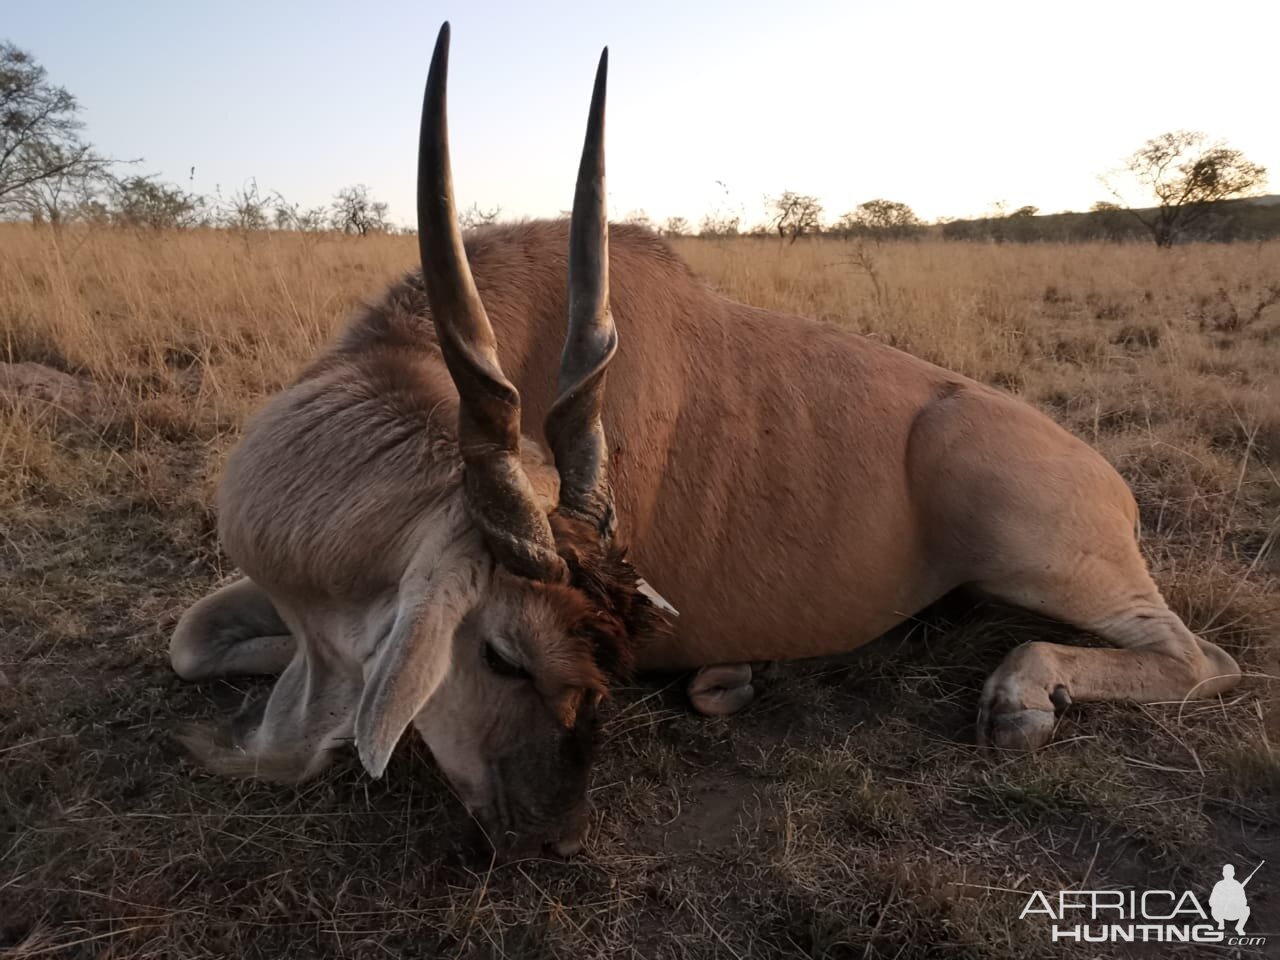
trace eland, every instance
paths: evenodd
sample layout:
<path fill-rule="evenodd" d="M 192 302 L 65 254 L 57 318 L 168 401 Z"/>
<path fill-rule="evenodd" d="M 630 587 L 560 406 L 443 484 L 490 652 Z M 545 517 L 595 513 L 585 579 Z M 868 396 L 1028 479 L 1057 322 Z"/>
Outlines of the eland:
<path fill-rule="evenodd" d="M 597 72 L 570 221 L 489 227 L 461 236 L 452 191 L 445 106 L 449 24 L 435 44 L 422 113 L 418 192 L 420 267 L 352 319 L 336 341 L 249 421 L 220 481 L 217 504 L 221 540 L 244 576 L 189 608 L 170 641 L 172 667 L 189 681 L 236 673 L 279 675 L 269 696 L 218 733 L 188 734 L 187 743 L 212 770 L 297 782 L 317 772 L 334 749 L 353 742 L 364 769 L 380 777 L 401 735 L 413 726 L 500 852 L 575 851 L 581 844 L 598 705 L 611 685 L 634 671 L 691 671 L 689 699 L 703 714 L 733 714 L 753 698 L 751 662 L 815 657 L 853 650 L 961 586 L 1072 624 L 1115 645 L 1111 650 L 1032 641 L 1014 649 L 989 678 L 979 700 L 977 740 L 999 748 L 1034 749 L 1050 739 L 1056 715 L 1074 701 L 1203 698 L 1232 687 L 1241 673 L 1228 653 L 1192 633 L 1164 601 L 1137 546 L 1138 507 L 1123 479 L 1095 450 L 1017 398 L 830 324 L 746 306 L 715 294 L 651 231 L 606 223 L 604 175 L 605 51 Z"/>

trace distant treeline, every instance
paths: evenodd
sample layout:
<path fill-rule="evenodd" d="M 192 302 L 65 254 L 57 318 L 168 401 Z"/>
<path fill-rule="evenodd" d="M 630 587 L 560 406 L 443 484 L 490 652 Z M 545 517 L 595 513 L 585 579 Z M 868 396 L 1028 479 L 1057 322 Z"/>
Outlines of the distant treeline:
<path fill-rule="evenodd" d="M 994 217 L 950 221 L 927 226 L 921 235 L 951 240 L 1026 243 L 1034 242 L 1137 241 L 1151 242 L 1150 230 L 1134 212 L 1120 207 L 1103 206 L 1090 212 L 1069 212 L 1046 215 Z M 1202 218 L 1182 231 L 1179 240 L 1185 242 L 1261 241 L 1280 237 L 1280 196 L 1260 199 L 1226 200 L 1208 204 Z M 1156 209 L 1135 211 L 1150 221 L 1156 214 Z"/>

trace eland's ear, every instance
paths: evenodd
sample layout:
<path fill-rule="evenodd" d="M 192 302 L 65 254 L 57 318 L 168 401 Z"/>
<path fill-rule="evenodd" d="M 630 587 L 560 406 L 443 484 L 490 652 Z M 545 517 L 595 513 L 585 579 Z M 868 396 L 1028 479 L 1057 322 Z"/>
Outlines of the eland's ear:
<path fill-rule="evenodd" d="M 401 736 L 440 685 L 448 672 L 452 657 L 453 636 L 466 611 L 465 597 L 459 591 L 427 589 L 412 607 L 401 607 L 391 630 L 380 645 L 365 672 L 365 683 L 355 721 L 355 744 L 362 764 L 372 777 L 380 779 Z"/>

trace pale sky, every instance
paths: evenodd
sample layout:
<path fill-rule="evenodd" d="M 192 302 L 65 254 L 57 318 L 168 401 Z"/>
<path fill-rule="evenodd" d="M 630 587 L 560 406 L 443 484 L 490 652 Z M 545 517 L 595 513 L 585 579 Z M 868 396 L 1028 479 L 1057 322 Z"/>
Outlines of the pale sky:
<path fill-rule="evenodd" d="M 235 191 L 250 179 L 305 205 L 323 204 L 343 185 L 362 182 L 390 205 L 394 221 L 412 224 L 418 110 L 432 43 L 441 20 L 453 22 L 449 107 L 455 183 L 460 205 L 501 206 L 506 216 L 553 215 L 569 207 L 595 63 L 601 47 L 609 44 L 608 165 L 610 214 L 617 219 L 641 207 L 658 220 L 678 213 L 694 223 L 712 209 L 739 211 L 747 224 L 763 218 L 763 196 L 789 189 L 820 196 L 829 219 L 878 196 L 908 203 L 923 217 L 980 215 L 995 203 L 1081 210 L 1108 195 L 1097 179 L 1148 138 L 1169 129 L 1192 128 L 1226 140 L 1272 171 L 1271 191 L 1280 193 L 1280 109 L 1276 104 L 1280 2 L 948 2 L 830 2 L 826 0 L 730 0 L 632 3 L 438 2 L 20 2 L 0 0 L 0 36 L 28 50 L 83 103 L 88 138 L 113 156 L 146 158 L 139 168 L 203 193 Z"/>

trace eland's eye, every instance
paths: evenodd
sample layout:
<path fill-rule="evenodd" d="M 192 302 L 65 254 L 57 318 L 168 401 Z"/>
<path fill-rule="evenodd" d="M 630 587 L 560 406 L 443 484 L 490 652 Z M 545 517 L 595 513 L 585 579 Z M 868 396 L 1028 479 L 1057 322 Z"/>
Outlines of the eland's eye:
<path fill-rule="evenodd" d="M 484 656 L 486 664 L 493 673 L 502 676 L 515 679 L 528 679 L 530 675 L 522 666 L 510 660 L 500 652 L 494 644 L 486 643 L 484 649 Z"/>

